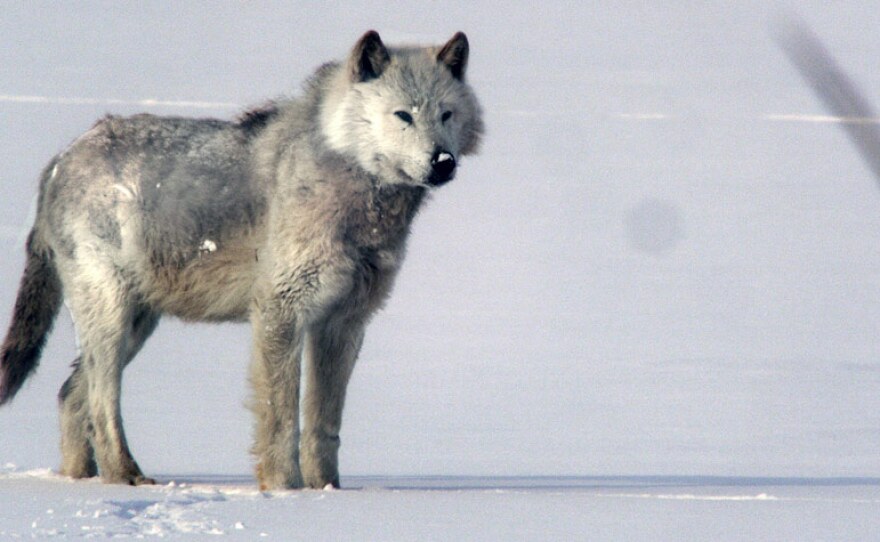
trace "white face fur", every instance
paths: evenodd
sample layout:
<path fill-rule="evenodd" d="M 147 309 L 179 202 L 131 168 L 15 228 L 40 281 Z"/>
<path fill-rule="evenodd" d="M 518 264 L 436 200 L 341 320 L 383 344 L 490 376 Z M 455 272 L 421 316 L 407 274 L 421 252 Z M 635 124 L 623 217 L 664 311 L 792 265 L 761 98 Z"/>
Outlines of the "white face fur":
<path fill-rule="evenodd" d="M 346 81 L 345 89 L 338 88 L 337 100 L 330 99 L 322 112 L 324 132 L 331 147 L 354 158 L 363 169 L 384 183 L 430 186 L 444 183 L 454 175 L 454 165 L 461 155 L 474 152 L 482 129 L 479 106 L 469 87 L 459 78 L 455 77 L 449 66 L 439 59 L 435 49 L 400 49 L 389 53 L 378 76 Z M 445 161 L 453 172 L 437 183 L 437 161 Z M 357 46 L 353 56 L 358 54 Z"/>
<path fill-rule="evenodd" d="M 364 98 L 365 106 L 361 113 L 368 121 L 367 130 L 370 144 L 358 158 L 362 165 L 371 173 L 389 182 L 420 185 L 428 184 L 432 171 L 432 160 L 440 154 L 450 155 L 455 159 L 461 152 L 462 123 L 460 119 L 469 109 L 460 105 L 460 96 L 456 96 L 455 87 L 462 84 L 449 77 L 436 77 L 450 81 L 431 81 L 429 92 L 411 93 L 397 85 L 383 85 L 380 79 L 370 83 L 360 83 L 364 88 L 358 89 Z M 385 73 L 393 82 L 392 73 Z M 442 92 L 433 92 L 441 86 Z"/>

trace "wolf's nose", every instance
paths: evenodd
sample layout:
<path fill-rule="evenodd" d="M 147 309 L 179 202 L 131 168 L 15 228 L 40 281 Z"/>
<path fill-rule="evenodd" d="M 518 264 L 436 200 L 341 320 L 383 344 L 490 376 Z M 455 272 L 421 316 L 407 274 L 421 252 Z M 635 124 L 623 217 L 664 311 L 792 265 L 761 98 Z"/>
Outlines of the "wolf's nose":
<path fill-rule="evenodd" d="M 454 156 L 448 152 L 443 150 L 439 150 L 434 153 L 431 162 L 432 170 L 432 174 L 429 180 L 430 184 L 436 186 L 442 185 L 452 179 L 456 166 L 456 162 Z"/>

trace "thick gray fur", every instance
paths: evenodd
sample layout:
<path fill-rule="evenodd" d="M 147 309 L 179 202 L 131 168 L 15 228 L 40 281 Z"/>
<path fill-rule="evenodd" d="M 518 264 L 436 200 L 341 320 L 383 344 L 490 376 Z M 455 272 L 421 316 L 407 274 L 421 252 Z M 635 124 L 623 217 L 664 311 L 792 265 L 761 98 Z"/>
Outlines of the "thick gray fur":
<path fill-rule="evenodd" d="M 337 458 L 344 394 L 370 318 L 386 299 L 402 260 L 410 224 L 429 190 L 453 178 L 457 158 L 477 151 L 483 128 L 478 103 L 465 79 L 469 43 L 461 32 L 440 48 L 387 48 L 374 31 L 360 38 L 346 62 L 324 64 L 307 84 L 303 97 L 271 103 L 234 121 L 137 116 L 104 118 L 49 163 L 41 179 L 38 216 L 27 246 L 27 262 L 0 364 L 0 404 L 11 399 L 34 368 L 63 298 L 70 310 L 82 351 L 60 393 L 63 473 L 75 477 L 102 476 L 105 481 L 133 484 L 149 483 L 129 451 L 120 414 L 121 374 L 166 313 L 190 321 L 251 321 L 253 332 L 252 384 L 258 483 L 265 489 L 339 485 Z M 300 428 L 301 364 L 307 381 Z"/>

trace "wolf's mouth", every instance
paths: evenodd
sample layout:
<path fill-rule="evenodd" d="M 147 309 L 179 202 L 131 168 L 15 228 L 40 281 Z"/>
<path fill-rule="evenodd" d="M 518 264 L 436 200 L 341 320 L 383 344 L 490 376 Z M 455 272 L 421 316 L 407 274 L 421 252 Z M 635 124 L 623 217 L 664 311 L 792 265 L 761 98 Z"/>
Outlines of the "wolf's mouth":
<path fill-rule="evenodd" d="M 410 175 L 404 170 L 401 168 L 396 168 L 397 175 L 409 184 L 421 186 L 431 186 L 430 182 L 422 181 L 416 179 Z"/>

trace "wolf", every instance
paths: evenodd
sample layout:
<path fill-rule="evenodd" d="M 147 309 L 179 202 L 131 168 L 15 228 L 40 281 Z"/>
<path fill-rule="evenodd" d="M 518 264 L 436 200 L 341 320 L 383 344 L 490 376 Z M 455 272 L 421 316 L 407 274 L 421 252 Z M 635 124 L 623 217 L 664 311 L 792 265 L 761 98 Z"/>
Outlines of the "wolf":
<path fill-rule="evenodd" d="M 35 368 L 62 301 L 70 311 L 79 343 L 79 355 L 59 393 L 62 473 L 77 479 L 100 475 L 105 482 L 137 485 L 155 482 L 141 471 L 127 444 L 120 412 L 121 375 L 165 314 L 187 321 L 249 321 L 254 335 L 250 376 L 255 427 L 256 476 L 261 489 L 339 487 L 338 453 L 345 392 L 370 319 L 387 298 L 403 259 L 412 220 L 430 192 L 453 179 L 461 157 L 477 152 L 484 129 L 480 106 L 465 76 L 469 54 L 468 38 L 461 31 L 440 47 L 386 46 L 376 31 L 369 31 L 357 41 L 346 61 L 325 63 L 305 84 L 301 96 L 271 101 L 230 121 L 141 115 L 104 118 L 49 162 L 41 174 L 37 216 L 26 245 L 26 264 L 0 360 L 0 404 L 9 402 Z"/>

